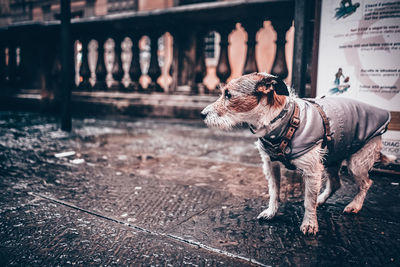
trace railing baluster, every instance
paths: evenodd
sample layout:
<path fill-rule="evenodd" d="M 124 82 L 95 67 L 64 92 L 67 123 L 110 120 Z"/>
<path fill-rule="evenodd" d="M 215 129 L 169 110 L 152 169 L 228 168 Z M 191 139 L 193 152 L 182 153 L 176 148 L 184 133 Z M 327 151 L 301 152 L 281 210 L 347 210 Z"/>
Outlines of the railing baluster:
<path fill-rule="evenodd" d="M 173 57 L 170 70 L 171 72 L 172 81 L 169 92 L 181 92 L 186 94 L 191 92 L 195 86 L 195 82 L 196 50 L 196 36 L 195 32 L 190 29 L 185 29 L 181 28 L 170 32 L 173 37 Z"/>
<path fill-rule="evenodd" d="M 4 85 L 5 84 L 6 72 L 6 64 L 5 59 L 6 61 L 5 54 L 5 46 L 2 44 L 0 44 L 0 86 Z"/>
<path fill-rule="evenodd" d="M 129 74 L 131 79 L 131 84 L 129 85 L 129 89 L 135 91 L 142 91 L 142 88 L 139 82 L 140 76 L 141 78 L 142 73 L 140 65 L 140 52 L 138 43 L 139 43 L 140 36 L 136 35 L 132 35 L 130 36 L 132 43 L 132 58 L 129 70 Z"/>
<path fill-rule="evenodd" d="M 152 81 L 149 86 L 149 90 L 151 91 L 155 91 L 162 92 L 163 90 L 157 82 L 158 77 L 161 75 L 161 69 L 159 65 L 158 58 L 158 40 L 159 34 L 155 33 L 150 34 L 150 39 L 151 45 L 150 43 L 151 49 L 151 53 L 150 64 L 148 72 L 148 74 L 152 80 Z"/>
<path fill-rule="evenodd" d="M 14 44 L 10 44 L 9 46 L 8 53 L 8 85 L 13 88 L 15 88 L 16 83 L 15 85 L 16 79 L 15 81 L 16 75 L 16 48 Z"/>
<path fill-rule="evenodd" d="M 178 36 L 179 32 L 175 29 L 170 31 L 170 33 L 173 39 L 173 45 L 172 50 L 173 48 L 172 57 L 172 61 L 170 66 L 169 73 L 172 79 L 172 81 L 169 88 L 169 92 L 174 93 L 174 92 L 177 88 L 178 84 L 178 74 L 179 54 Z"/>
<path fill-rule="evenodd" d="M 102 36 L 97 39 L 98 43 L 98 55 L 96 67 L 95 73 L 96 71 L 96 82 L 94 88 L 97 90 L 105 90 L 107 89 L 107 85 L 105 79 L 107 74 L 104 59 L 104 52 L 105 37 Z"/>
<path fill-rule="evenodd" d="M 75 40 L 73 36 L 71 36 L 71 41 L 70 45 L 71 45 L 69 57 L 70 65 L 70 79 L 69 85 L 71 89 L 71 91 L 77 89 L 77 87 L 75 77 L 75 54 L 74 52 Z"/>
<path fill-rule="evenodd" d="M 49 84 L 51 86 L 47 88 L 55 98 L 59 98 L 60 96 L 59 91 L 61 84 L 61 61 L 60 59 L 61 55 L 60 46 L 57 46 L 54 53 L 52 59 L 51 57 L 52 63 L 50 73 L 50 77 Z M 88 90 L 88 87 L 84 88 Z"/>
<path fill-rule="evenodd" d="M 272 21 L 272 25 L 274 28 L 277 34 L 275 59 L 273 65 L 272 64 L 271 74 L 278 76 L 282 79 L 284 79 L 288 77 L 288 70 L 286 60 L 285 50 L 286 38 L 286 34 L 289 29 L 291 25 L 291 21 L 278 20 L 276 21 Z"/>
<path fill-rule="evenodd" d="M 24 82 L 27 82 L 27 77 L 24 76 L 24 68 L 23 66 L 25 59 L 23 58 L 23 54 L 24 52 L 21 45 L 20 45 L 16 47 L 16 55 L 15 76 L 15 84 L 16 88 L 21 88 L 25 85 Z"/>
<path fill-rule="evenodd" d="M 114 80 L 113 85 L 110 87 L 115 90 L 123 90 L 124 88 L 123 89 L 122 79 L 124 74 L 122 66 L 121 53 L 122 55 L 122 46 L 121 48 L 123 38 L 119 35 L 117 35 L 113 38 L 115 43 L 114 52 L 115 50 L 114 62 L 112 70 L 112 75 Z"/>
<path fill-rule="evenodd" d="M 242 25 L 245 29 L 246 30 L 248 35 L 247 46 L 246 62 L 243 70 L 243 74 L 247 74 L 255 72 L 259 71 L 258 70 L 255 51 L 257 42 L 256 37 L 258 31 L 260 27 L 260 23 L 254 22 L 247 22 Z"/>
<path fill-rule="evenodd" d="M 226 27 L 222 27 L 219 31 L 221 37 L 220 44 L 220 54 L 218 63 L 216 71 L 217 76 L 220 80 L 221 83 L 226 83 L 227 80 L 231 74 L 231 70 L 229 61 L 228 50 L 229 42 L 228 38 L 230 33 L 233 29 L 229 26 L 224 26 Z"/>
<path fill-rule="evenodd" d="M 205 31 L 200 31 L 197 33 L 196 40 L 196 56 L 195 77 L 195 85 L 194 89 L 196 89 L 197 90 L 193 93 L 204 93 L 204 89 L 205 87 L 203 83 L 203 80 L 206 74 L 205 53 Z"/>
<path fill-rule="evenodd" d="M 82 49 L 82 59 L 80 68 L 79 72 L 80 76 L 80 82 L 78 88 L 81 90 L 87 90 L 91 88 L 90 84 L 89 79 L 91 75 L 88 62 L 88 47 L 89 39 L 87 38 L 83 38 L 81 39 Z"/>
<path fill-rule="evenodd" d="M 40 51 L 40 66 L 41 70 L 40 75 L 40 83 L 41 93 L 44 100 L 46 100 L 47 99 L 48 89 L 50 85 L 49 84 L 51 79 L 50 75 L 51 71 L 51 60 L 53 53 L 54 47 L 52 47 L 50 43 L 43 41 L 41 42 Z"/>
<path fill-rule="evenodd" d="M 29 77 L 29 78 L 28 85 L 27 83 L 28 88 L 36 88 L 36 89 L 41 87 L 41 73 L 43 72 L 42 61 L 42 51 L 41 47 L 42 45 L 42 41 L 35 41 L 33 45 L 32 46 L 28 45 L 24 45 L 25 53 L 23 53 L 24 60 L 26 61 L 23 60 L 25 75 Z M 73 58 L 70 59 L 73 60 Z"/>
<path fill-rule="evenodd" d="M 39 43 L 37 42 L 27 43 L 26 40 L 22 40 L 20 47 L 19 55 L 18 78 L 17 76 L 19 86 L 23 88 L 38 88 L 38 81 L 37 79 L 40 68 L 38 63 L 39 61 Z"/>

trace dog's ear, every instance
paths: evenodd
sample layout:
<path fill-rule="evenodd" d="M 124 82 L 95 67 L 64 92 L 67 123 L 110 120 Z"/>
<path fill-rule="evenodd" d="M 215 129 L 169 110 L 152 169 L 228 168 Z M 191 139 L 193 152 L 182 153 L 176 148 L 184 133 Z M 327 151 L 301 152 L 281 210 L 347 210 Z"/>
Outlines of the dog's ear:
<path fill-rule="evenodd" d="M 269 105 L 274 105 L 277 99 L 278 94 L 279 95 L 289 95 L 288 89 L 285 83 L 280 79 L 274 76 L 270 75 L 264 77 L 257 82 L 255 86 L 255 92 L 257 96 L 258 96 L 260 100 L 262 96 L 266 96 L 267 97 L 267 101 Z M 280 102 L 282 101 L 277 101 Z"/>
<path fill-rule="evenodd" d="M 260 92 L 266 94 L 272 90 L 273 90 L 279 95 L 284 95 L 289 96 L 289 91 L 287 86 L 283 80 L 278 77 L 272 75 L 268 75 L 261 78 L 257 83 L 255 87 L 256 91 L 256 92 Z M 269 87 L 272 85 L 273 88 Z"/>
<path fill-rule="evenodd" d="M 278 77 L 275 78 L 276 83 L 273 84 L 275 92 L 279 95 L 282 95 L 289 96 L 289 91 L 287 87 L 287 86 L 283 80 Z"/>
<path fill-rule="evenodd" d="M 263 94 L 267 95 L 267 94 L 272 92 L 274 89 L 273 83 L 275 83 L 275 81 L 270 79 L 262 79 L 256 83 L 255 90 L 256 93 Z"/>
<path fill-rule="evenodd" d="M 259 99 L 260 99 L 264 96 L 268 97 L 267 98 L 268 104 L 273 105 L 274 97 L 274 83 L 276 83 L 276 81 L 270 77 L 265 77 L 256 83 L 255 90 L 255 92 Z"/>

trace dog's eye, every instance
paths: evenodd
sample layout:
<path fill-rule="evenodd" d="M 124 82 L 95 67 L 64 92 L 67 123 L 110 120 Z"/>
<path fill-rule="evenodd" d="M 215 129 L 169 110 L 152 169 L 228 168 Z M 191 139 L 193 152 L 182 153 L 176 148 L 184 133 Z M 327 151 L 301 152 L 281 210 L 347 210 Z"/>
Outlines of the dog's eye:
<path fill-rule="evenodd" d="M 224 95 L 225 95 L 225 99 L 229 100 L 232 96 L 230 92 L 227 90 L 225 90 Z"/>

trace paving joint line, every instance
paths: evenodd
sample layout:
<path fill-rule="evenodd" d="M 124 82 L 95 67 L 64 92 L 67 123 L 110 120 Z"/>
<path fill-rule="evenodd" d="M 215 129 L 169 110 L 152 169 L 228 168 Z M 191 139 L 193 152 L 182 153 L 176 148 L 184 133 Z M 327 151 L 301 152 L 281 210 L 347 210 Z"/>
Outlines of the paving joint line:
<path fill-rule="evenodd" d="M 203 213 L 207 210 L 211 208 L 211 207 L 215 207 L 217 205 L 213 204 L 215 205 L 208 206 L 197 212 L 180 221 L 173 227 L 172 228 L 174 228 L 176 226 L 178 226 L 186 222 L 194 217 L 195 217 Z"/>
<path fill-rule="evenodd" d="M 161 233 L 154 231 L 135 225 L 110 217 L 101 214 L 96 212 L 81 208 L 77 206 L 67 202 L 51 197 L 38 193 L 32 192 L 28 192 L 28 194 L 50 201 L 60 205 L 86 213 L 100 218 L 132 228 L 139 231 L 158 236 L 166 237 L 173 240 L 206 250 L 214 253 L 221 254 L 228 257 L 242 260 L 259 266 L 266 267 L 270 266 L 248 257 L 243 256 L 228 252 L 224 250 L 218 249 L 193 240 L 186 239 L 182 237 L 171 234 L 165 233 Z"/>

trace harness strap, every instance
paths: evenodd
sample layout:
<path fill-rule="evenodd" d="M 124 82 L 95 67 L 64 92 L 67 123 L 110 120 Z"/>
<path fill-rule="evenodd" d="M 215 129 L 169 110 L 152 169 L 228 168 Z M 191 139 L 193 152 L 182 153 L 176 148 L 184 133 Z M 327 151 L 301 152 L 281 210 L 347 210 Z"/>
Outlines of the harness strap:
<path fill-rule="evenodd" d="M 310 99 L 304 99 L 307 101 L 313 104 L 314 106 L 318 111 L 323 121 L 323 123 L 325 131 L 325 136 L 323 144 L 322 142 L 322 147 L 328 146 L 328 149 L 332 144 L 332 135 L 328 117 L 327 116 L 320 105 L 314 101 Z"/>
<path fill-rule="evenodd" d="M 270 124 L 272 124 L 279 120 L 280 119 L 285 116 L 288 111 L 289 102 L 287 103 L 286 104 L 284 108 L 275 118 L 270 121 Z M 248 125 L 250 130 L 253 134 L 255 134 L 257 133 L 257 130 L 253 125 L 250 124 Z"/>
<path fill-rule="evenodd" d="M 294 111 L 290 121 L 289 126 L 286 131 L 279 146 L 279 148 L 277 156 L 282 160 L 286 160 L 286 159 L 285 155 L 291 153 L 291 148 L 289 147 L 288 146 L 292 139 L 294 134 L 300 123 L 300 110 L 298 105 L 295 101 L 294 104 Z"/>

